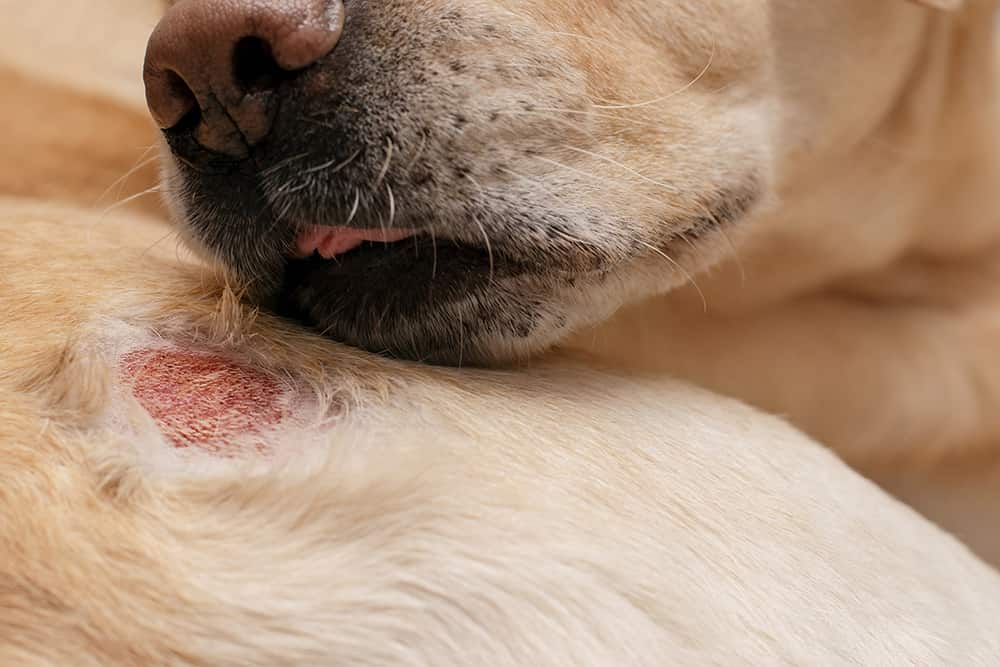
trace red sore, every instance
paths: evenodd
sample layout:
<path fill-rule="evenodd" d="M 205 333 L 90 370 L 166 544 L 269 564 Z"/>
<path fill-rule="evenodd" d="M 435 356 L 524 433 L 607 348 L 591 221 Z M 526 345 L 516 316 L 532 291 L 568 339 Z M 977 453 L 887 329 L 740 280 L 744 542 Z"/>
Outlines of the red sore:
<path fill-rule="evenodd" d="M 196 448 L 223 457 L 239 456 L 249 447 L 261 454 L 267 454 L 271 450 L 259 437 L 264 430 L 281 422 L 286 415 L 281 399 L 284 391 L 277 381 L 266 373 L 218 355 L 180 350 L 175 348 L 145 348 L 126 353 L 121 359 L 120 373 L 135 397 L 156 423 L 166 438 L 177 448 Z"/>

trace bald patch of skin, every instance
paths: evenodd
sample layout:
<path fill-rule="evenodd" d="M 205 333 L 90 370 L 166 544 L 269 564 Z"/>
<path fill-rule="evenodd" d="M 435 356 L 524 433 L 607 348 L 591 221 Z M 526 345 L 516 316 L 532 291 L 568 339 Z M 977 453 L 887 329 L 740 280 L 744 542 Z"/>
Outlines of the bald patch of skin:
<path fill-rule="evenodd" d="M 141 348 L 122 355 L 119 372 L 122 381 L 150 416 L 169 443 L 177 449 L 195 449 L 223 458 L 237 458 L 253 454 L 269 456 L 274 452 L 262 437 L 268 429 L 279 426 L 289 417 L 289 410 L 282 399 L 286 390 L 277 380 L 264 372 L 220 355 L 172 348 Z"/>

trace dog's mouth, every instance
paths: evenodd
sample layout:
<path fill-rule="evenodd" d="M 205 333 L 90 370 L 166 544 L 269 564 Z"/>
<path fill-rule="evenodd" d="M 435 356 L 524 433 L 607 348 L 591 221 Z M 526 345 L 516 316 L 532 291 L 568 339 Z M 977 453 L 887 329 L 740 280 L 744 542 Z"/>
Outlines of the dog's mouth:
<path fill-rule="evenodd" d="M 575 218 L 558 209 L 504 203 L 489 209 L 472 200 L 438 213 L 428 206 L 382 210 L 374 201 L 356 211 L 296 192 L 295 207 L 264 198 L 254 177 L 214 177 L 182 171 L 181 182 L 192 189 L 184 201 L 191 236 L 230 270 L 251 300 L 341 342 L 394 357 L 444 364 L 493 364 L 522 359 L 546 349 L 580 327 L 608 317 L 623 303 L 623 294 L 646 294 L 675 287 L 719 247 L 715 232 L 742 219 L 757 197 L 755 182 L 713 194 L 702 215 L 671 218 L 661 223 L 662 238 L 644 237 L 625 220 L 611 217 L 600 209 L 580 209 Z"/>
<path fill-rule="evenodd" d="M 490 245 L 469 243 L 415 228 L 357 228 L 341 226 L 311 226 L 296 235 L 274 308 L 278 313 L 301 322 L 334 339 L 392 357 L 452 365 L 487 364 L 529 356 L 563 337 L 593 312 L 604 315 L 602 301 L 585 309 L 579 301 L 600 290 L 621 267 L 606 256 L 557 252 L 540 246 L 532 256 L 508 248 L 497 238 Z M 704 228 L 694 227 L 675 239 L 679 250 L 694 246 Z"/>
<path fill-rule="evenodd" d="M 458 227 L 446 231 L 434 218 L 421 225 L 413 215 L 400 226 L 358 226 L 314 224 L 302 227 L 290 240 L 276 299 L 267 299 L 279 313 L 304 323 L 330 338 L 390 356 L 443 364 L 491 364 L 529 356 L 546 348 L 583 324 L 609 316 L 620 303 L 621 283 L 629 278 L 631 264 L 662 256 L 671 270 L 663 272 L 662 284 L 678 284 L 686 273 L 685 265 L 696 266 L 704 249 L 716 247 L 713 238 L 720 229 L 743 218 L 755 198 L 754 187 L 721 196 L 706 215 L 676 222 L 673 235 L 655 244 L 636 241 L 614 246 L 615 237 L 603 237 L 600 243 L 563 242 L 555 225 L 535 227 L 544 231 L 536 236 L 529 235 L 530 220 L 518 225 L 511 219 L 491 218 L 477 243 Z M 520 231 L 511 234 L 485 233 L 496 228 Z"/>
<path fill-rule="evenodd" d="M 607 105 L 596 101 L 662 90 L 644 77 L 608 75 L 599 50 L 582 62 L 579 43 L 552 37 L 551 24 L 485 4 L 446 1 L 400 12 L 407 3 L 346 2 L 335 48 L 305 67 L 286 68 L 278 52 L 284 33 L 237 35 L 236 49 L 205 36 L 201 21 L 176 18 L 167 26 L 188 34 L 194 55 L 168 36 L 151 43 L 147 82 L 157 114 L 175 124 L 164 129 L 170 152 L 166 186 L 173 211 L 196 249 L 226 268 L 248 299 L 300 320 L 335 340 L 393 356 L 440 363 L 505 363 L 538 353 L 582 326 L 611 316 L 624 302 L 676 286 L 716 255 L 712 231 L 741 218 L 759 191 L 755 170 L 768 152 L 718 139 L 744 127 L 757 138 L 756 97 L 741 90 L 723 99 L 699 76 L 655 104 Z M 656 53 L 667 83 L 687 74 L 687 63 L 672 64 Z M 229 11 L 250 11 L 249 3 L 220 3 Z M 723 101 L 708 110 L 700 99 Z"/>
<path fill-rule="evenodd" d="M 318 297 L 332 288 L 327 282 L 335 277 L 350 282 L 338 297 L 345 299 L 363 295 L 375 301 L 388 294 L 399 294 L 399 301 L 416 303 L 416 297 L 425 294 L 430 301 L 436 290 L 442 298 L 447 293 L 451 297 L 482 284 L 492 284 L 515 273 L 546 272 L 546 267 L 537 262 L 527 262 L 503 251 L 498 241 L 475 244 L 421 228 L 358 227 L 320 224 L 307 226 L 297 233 L 287 256 L 284 291 L 286 295 L 293 289 L 315 291 Z"/>
<path fill-rule="evenodd" d="M 326 336 L 395 357 L 452 364 L 488 361 L 487 346 L 478 338 L 511 337 L 529 339 L 540 323 L 539 304 L 547 300 L 552 278 L 545 284 L 543 269 L 476 246 L 435 237 L 415 229 L 359 229 L 339 227 L 315 227 L 302 232 L 296 240 L 293 256 L 288 260 L 276 307 L 279 313 L 310 325 Z"/>
<path fill-rule="evenodd" d="M 397 243 L 414 237 L 420 233 L 417 229 L 364 229 L 345 226 L 312 226 L 298 233 L 294 243 L 294 256 L 298 259 L 306 258 L 315 254 L 326 260 L 334 259 L 355 250 L 365 244 L 384 244 Z"/>

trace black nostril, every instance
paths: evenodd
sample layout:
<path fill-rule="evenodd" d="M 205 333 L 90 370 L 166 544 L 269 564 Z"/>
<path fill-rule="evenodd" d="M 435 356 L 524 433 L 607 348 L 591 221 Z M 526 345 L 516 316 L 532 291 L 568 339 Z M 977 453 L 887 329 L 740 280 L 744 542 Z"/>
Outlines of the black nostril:
<path fill-rule="evenodd" d="M 283 69 L 275 59 L 271 45 L 265 40 L 253 36 L 240 39 L 235 45 L 233 55 L 233 73 L 236 84 L 246 93 L 258 92 L 273 89 L 284 79 L 288 78 L 290 73 Z"/>

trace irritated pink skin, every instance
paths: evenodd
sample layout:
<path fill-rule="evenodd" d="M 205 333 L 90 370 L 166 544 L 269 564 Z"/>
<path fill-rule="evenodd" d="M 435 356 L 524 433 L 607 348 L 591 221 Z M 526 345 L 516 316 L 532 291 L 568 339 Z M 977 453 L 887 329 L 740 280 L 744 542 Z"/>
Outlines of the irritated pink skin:
<path fill-rule="evenodd" d="M 374 242 L 391 243 L 407 239 L 415 235 L 417 230 L 407 229 L 361 229 L 339 226 L 315 226 L 304 231 L 297 237 L 295 250 L 298 257 L 308 257 L 317 251 L 324 259 L 331 259 L 348 252 L 356 248 L 365 242 Z"/>
<path fill-rule="evenodd" d="M 281 400 L 284 390 L 275 379 L 262 371 L 216 354 L 172 348 L 140 348 L 127 353 L 121 358 L 120 369 L 121 378 L 137 400 L 152 418 L 168 441 L 177 449 L 194 448 L 222 458 L 233 458 L 254 454 L 271 456 L 271 447 L 259 438 L 267 429 L 277 426 L 289 416 Z"/>

